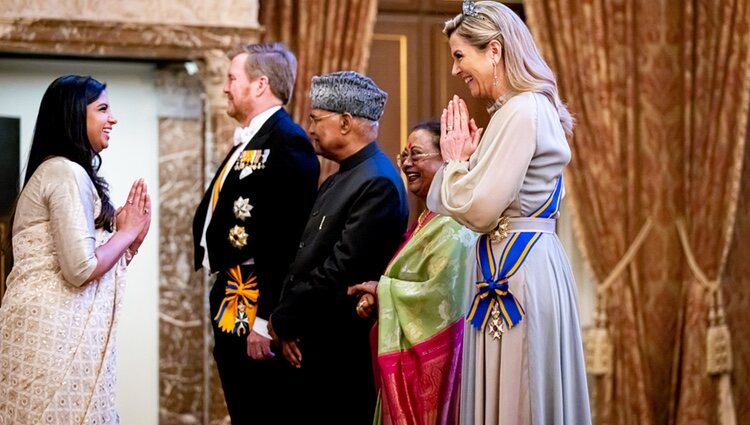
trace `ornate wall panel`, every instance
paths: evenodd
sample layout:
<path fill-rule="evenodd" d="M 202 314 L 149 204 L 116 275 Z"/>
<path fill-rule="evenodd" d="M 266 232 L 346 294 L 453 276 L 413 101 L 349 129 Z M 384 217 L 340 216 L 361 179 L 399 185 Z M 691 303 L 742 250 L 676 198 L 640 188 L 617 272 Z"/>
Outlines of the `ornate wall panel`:
<path fill-rule="evenodd" d="M 395 164 L 395 157 L 406 145 L 409 129 L 423 118 L 419 113 L 420 86 L 417 82 L 419 73 L 417 48 L 419 40 L 418 22 L 416 18 L 392 16 L 384 16 L 380 14 L 374 32 L 367 74 L 382 88 L 389 94 L 384 114 L 380 121 L 379 145 Z M 409 197 L 410 203 L 410 213 L 414 220 L 418 214 L 417 203 L 413 197 Z"/>
<path fill-rule="evenodd" d="M 176 60 L 187 59 L 203 60 L 206 52 L 217 49 L 222 51 L 243 41 L 257 39 L 258 31 L 254 29 L 240 29 L 228 27 L 190 26 L 174 24 L 165 25 L 138 23 L 103 22 L 75 20 L 14 18 L 14 19 L 0 17 L 0 52 L 51 54 L 118 58 L 143 58 L 159 60 L 170 59 Z"/>
<path fill-rule="evenodd" d="M 204 392 L 206 379 L 204 364 L 211 361 L 207 355 L 204 338 L 207 319 L 202 301 L 204 296 L 203 272 L 193 272 L 192 261 L 192 240 L 191 231 L 192 215 L 197 205 L 202 187 L 201 173 L 202 155 L 202 121 L 198 119 L 159 118 L 159 172 L 161 201 L 160 208 L 160 303 L 159 349 L 160 393 L 159 410 L 161 423 L 186 423 L 186 416 L 200 424 L 205 402 Z"/>
<path fill-rule="evenodd" d="M 159 404 L 160 422 L 164 424 L 203 423 L 206 411 L 207 371 L 204 365 L 211 361 L 206 342 L 207 317 L 204 304 L 205 288 L 203 272 L 193 272 L 191 226 L 193 214 L 201 196 L 203 187 L 202 171 L 204 143 L 201 97 L 202 89 L 200 81 L 196 77 L 191 78 L 176 66 L 159 71 L 156 83 L 159 105 L 159 115 L 160 249 L 159 253 L 160 267 L 159 302 L 160 307 L 159 346 L 160 399 Z"/>

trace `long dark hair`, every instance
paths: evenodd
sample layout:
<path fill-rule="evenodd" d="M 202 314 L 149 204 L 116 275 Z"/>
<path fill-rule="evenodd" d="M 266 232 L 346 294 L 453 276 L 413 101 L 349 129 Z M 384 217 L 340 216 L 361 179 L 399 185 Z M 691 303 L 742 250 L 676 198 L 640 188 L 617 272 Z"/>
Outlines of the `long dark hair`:
<path fill-rule="evenodd" d="M 66 75 L 58 78 L 48 87 L 41 101 L 25 175 L 24 186 L 27 184 L 33 174 L 42 163 L 51 156 L 58 156 L 66 158 L 80 165 L 86 172 L 92 181 L 101 200 L 101 211 L 95 222 L 95 226 L 112 232 L 115 210 L 110 200 L 108 182 L 97 174 L 101 165 L 101 157 L 91 146 L 87 133 L 87 105 L 97 100 L 105 89 L 106 85 L 89 76 Z"/>

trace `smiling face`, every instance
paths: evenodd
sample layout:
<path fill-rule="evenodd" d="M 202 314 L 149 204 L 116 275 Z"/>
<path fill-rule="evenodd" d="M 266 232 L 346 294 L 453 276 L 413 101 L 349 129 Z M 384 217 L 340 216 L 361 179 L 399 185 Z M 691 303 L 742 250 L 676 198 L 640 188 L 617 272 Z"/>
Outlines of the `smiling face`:
<path fill-rule="evenodd" d="M 462 79 L 467 85 L 473 97 L 493 102 L 499 95 L 499 87 L 493 85 L 496 71 L 498 78 L 502 78 L 503 67 L 497 45 L 494 44 L 483 50 L 479 50 L 455 32 L 449 37 L 449 43 L 453 59 L 452 74 Z"/>
<path fill-rule="evenodd" d="M 103 90 L 99 97 L 93 102 L 87 105 L 86 111 L 87 123 L 87 135 L 91 146 L 94 151 L 98 153 L 107 148 L 109 144 L 110 134 L 113 126 L 117 123 L 117 119 L 113 116 L 110 107 L 107 92 Z"/>
<path fill-rule="evenodd" d="M 410 192 L 421 199 L 426 199 L 430 186 L 437 171 L 442 165 L 443 162 L 439 152 L 439 147 L 435 145 L 434 136 L 430 131 L 423 129 L 419 129 L 414 131 L 409 135 L 407 148 L 405 150 L 401 164 L 401 170 L 405 174 L 407 181 L 407 187 Z"/>

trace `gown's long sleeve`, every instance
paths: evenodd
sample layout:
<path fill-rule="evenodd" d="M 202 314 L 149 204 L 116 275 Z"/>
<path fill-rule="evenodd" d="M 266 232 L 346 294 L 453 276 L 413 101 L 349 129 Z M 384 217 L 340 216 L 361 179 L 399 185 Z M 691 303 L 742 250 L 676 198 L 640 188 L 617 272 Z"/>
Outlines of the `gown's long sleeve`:
<path fill-rule="evenodd" d="M 89 277 L 97 265 L 97 259 L 95 255 L 96 244 L 94 219 L 95 215 L 95 190 L 90 179 L 83 169 L 72 163 L 68 162 L 56 161 L 46 169 L 42 187 L 43 198 L 48 202 L 50 220 L 57 256 L 63 275 L 68 282 L 76 286 L 81 286 Z"/>
<path fill-rule="evenodd" d="M 436 175 L 431 186 L 426 205 L 432 210 L 450 216 L 471 229 L 484 234 L 496 226 L 498 219 L 518 195 L 536 147 L 537 101 L 534 97 L 525 97 L 517 96 L 493 115 L 476 151 L 468 161 L 449 161 Z"/>

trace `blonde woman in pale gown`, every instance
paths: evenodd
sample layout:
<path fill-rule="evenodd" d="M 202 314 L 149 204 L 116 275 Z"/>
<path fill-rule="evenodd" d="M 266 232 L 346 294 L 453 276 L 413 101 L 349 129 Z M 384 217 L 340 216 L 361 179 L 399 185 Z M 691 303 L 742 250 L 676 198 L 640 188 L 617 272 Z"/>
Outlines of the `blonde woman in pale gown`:
<path fill-rule="evenodd" d="M 575 286 L 568 260 L 555 233 L 555 221 L 564 191 L 562 173 L 571 156 L 566 137 L 572 131 L 572 119 L 559 97 L 554 75 L 541 57 L 527 28 L 514 12 L 497 2 L 485 1 L 474 3 L 466 1 L 462 12 L 444 25 L 453 59 L 452 74 L 465 81 L 473 97 L 486 100 L 491 118 L 486 130 L 478 129 L 468 114 L 464 101 L 455 95 L 441 116 L 441 152 L 446 163 L 433 180 L 427 202 L 429 209 L 452 217 L 464 225 L 482 234 L 477 245 L 477 270 L 468 307 L 464 346 L 460 421 L 464 424 L 540 425 L 545 424 L 585 425 L 591 423 Z"/>
<path fill-rule="evenodd" d="M 100 152 L 108 146 L 110 130 L 117 121 L 111 113 L 105 85 L 92 78 L 68 75 L 58 78 L 47 89 L 41 103 L 28 162 L 24 187 L 18 199 L 12 224 L 13 267 L 8 278 L 8 287 L 0 307 L 0 424 L 118 424 L 119 420 L 115 408 L 115 333 L 123 292 L 125 269 L 147 234 L 150 223 L 150 201 L 142 178 L 134 182 L 126 204 L 116 212 L 111 205 L 106 181 L 97 175 Z"/>

